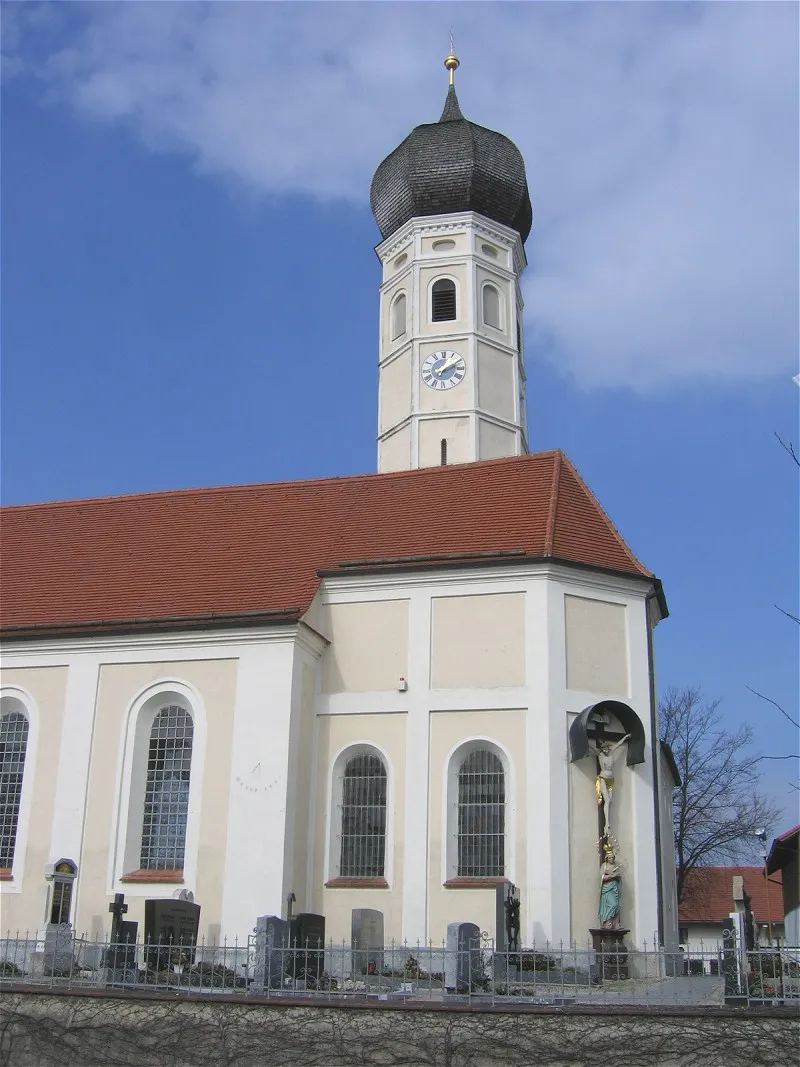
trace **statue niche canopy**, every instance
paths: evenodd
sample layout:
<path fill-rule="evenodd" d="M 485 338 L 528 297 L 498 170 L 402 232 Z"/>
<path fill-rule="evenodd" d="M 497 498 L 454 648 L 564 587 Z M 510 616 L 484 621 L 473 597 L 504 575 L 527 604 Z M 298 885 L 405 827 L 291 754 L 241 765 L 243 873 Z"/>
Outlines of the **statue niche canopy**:
<path fill-rule="evenodd" d="M 630 706 L 616 700 L 604 700 L 585 708 L 572 722 L 569 732 L 571 755 L 571 762 L 575 762 L 591 754 L 589 729 L 593 726 L 592 717 L 609 713 L 616 718 L 630 737 L 627 747 L 626 765 L 631 766 L 643 763 L 645 758 L 645 734 L 643 725 L 637 714 Z"/>

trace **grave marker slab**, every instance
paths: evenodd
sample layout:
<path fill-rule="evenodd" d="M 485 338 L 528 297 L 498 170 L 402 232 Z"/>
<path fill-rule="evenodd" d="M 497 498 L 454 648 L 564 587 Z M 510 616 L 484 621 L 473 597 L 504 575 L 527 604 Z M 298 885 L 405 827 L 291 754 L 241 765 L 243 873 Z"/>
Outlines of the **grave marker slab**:
<path fill-rule="evenodd" d="M 46 976 L 70 975 L 74 964 L 74 932 L 68 924 L 47 924 L 45 931 L 43 954 L 43 971 Z"/>
<path fill-rule="evenodd" d="M 353 956 L 353 975 L 374 974 L 381 972 L 383 961 L 384 937 L 384 921 L 382 912 L 374 909 L 353 909 L 351 915 L 351 944 Z"/>
<path fill-rule="evenodd" d="M 448 991 L 462 993 L 479 988 L 483 980 L 483 969 L 482 952 L 480 946 L 480 928 L 474 923 L 455 923 L 447 924 L 447 949 L 445 963 L 445 986 Z"/>
<path fill-rule="evenodd" d="M 147 965 L 161 971 L 177 964 L 191 964 L 194 960 L 194 951 L 198 936 L 201 905 L 184 900 L 166 899 L 147 899 L 145 903 L 145 956 Z"/>
<path fill-rule="evenodd" d="M 257 992 L 266 989 L 279 989 L 283 987 L 284 977 L 289 971 L 287 964 L 291 958 L 290 947 L 290 922 L 279 917 L 267 915 L 258 917 L 256 923 L 254 980 L 251 988 Z"/>
<path fill-rule="evenodd" d="M 325 916 L 313 913 L 300 913 L 290 920 L 290 935 L 293 954 L 291 973 L 296 983 L 296 988 L 301 988 L 300 983 L 305 983 L 305 988 L 316 989 L 324 970 Z"/>

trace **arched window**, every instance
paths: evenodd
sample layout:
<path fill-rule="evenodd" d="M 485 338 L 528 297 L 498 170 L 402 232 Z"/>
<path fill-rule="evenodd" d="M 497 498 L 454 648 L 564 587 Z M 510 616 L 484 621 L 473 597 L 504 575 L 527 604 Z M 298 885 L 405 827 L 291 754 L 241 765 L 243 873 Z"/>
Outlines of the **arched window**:
<path fill-rule="evenodd" d="M 386 769 L 380 757 L 371 753 L 360 753 L 348 759 L 345 765 L 342 782 L 341 825 L 341 842 L 339 878 L 384 878 L 386 843 L 387 780 Z"/>
<path fill-rule="evenodd" d="M 140 866 L 142 870 L 179 870 L 183 868 L 185 850 L 193 735 L 192 717 L 180 705 L 168 705 L 155 714 L 150 733 L 144 803 L 144 813 L 140 853 Z"/>
<path fill-rule="evenodd" d="M 27 717 L 16 710 L 0 715 L 0 869 L 10 870 L 13 865 L 19 818 L 29 727 Z"/>
<path fill-rule="evenodd" d="M 407 303 L 405 293 L 401 293 L 396 297 L 391 306 L 391 341 L 405 334 L 406 330 Z"/>
<path fill-rule="evenodd" d="M 489 284 L 484 284 L 482 291 L 482 301 L 483 321 L 486 325 L 499 330 L 502 329 L 501 306 L 501 295 L 497 288 L 493 285 Z"/>
<path fill-rule="evenodd" d="M 457 876 L 471 878 L 501 877 L 505 875 L 505 776 L 502 761 L 493 751 L 483 748 L 471 750 L 460 764 L 458 774 Z"/>
<path fill-rule="evenodd" d="M 456 320 L 457 316 L 456 285 L 452 280 L 444 278 L 433 283 L 432 290 L 431 318 L 433 322 Z"/>

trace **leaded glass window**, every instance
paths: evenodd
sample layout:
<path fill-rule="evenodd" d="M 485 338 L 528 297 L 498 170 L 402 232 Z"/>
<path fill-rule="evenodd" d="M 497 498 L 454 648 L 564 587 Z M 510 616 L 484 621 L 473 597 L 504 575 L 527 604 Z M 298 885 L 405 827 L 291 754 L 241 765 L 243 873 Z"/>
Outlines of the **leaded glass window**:
<path fill-rule="evenodd" d="M 190 714 L 179 705 L 170 705 L 161 709 L 155 717 L 151 730 L 149 743 L 140 862 L 141 869 L 178 870 L 183 868 L 185 848 L 193 735 L 193 724 Z"/>
<path fill-rule="evenodd" d="M 458 774 L 458 860 L 457 873 L 459 877 L 502 877 L 505 873 L 505 786 L 503 765 L 497 754 L 485 749 L 478 749 L 471 752 L 461 763 Z"/>
<path fill-rule="evenodd" d="M 18 825 L 29 726 L 27 718 L 19 712 L 11 712 L 0 716 L 0 868 L 12 869 Z"/>
<path fill-rule="evenodd" d="M 342 784 L 342 826 L 339 876 L 347 878 L 384 877 L 386 830 L 387 777 L 383 761 L 374 754 L 363 753 L 350 758 L 345 766 Z"/>

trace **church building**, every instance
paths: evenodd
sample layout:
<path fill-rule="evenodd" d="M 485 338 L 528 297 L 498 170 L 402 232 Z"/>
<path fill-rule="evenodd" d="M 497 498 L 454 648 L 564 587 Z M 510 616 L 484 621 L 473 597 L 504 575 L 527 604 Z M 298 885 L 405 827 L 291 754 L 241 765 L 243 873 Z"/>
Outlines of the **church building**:
<path fill-rule="evenodd" d="M 370 201 L 380 232 L 377 474 L 169 492 L 4 508 L 0 725 L 0 920 L 3 934 L 61 922 L 92 938 L 108 935 L 110 899 L 124 892 L 131 918 L 142 922 L 145 899 L 191 894 L 201 906 L 201 936 L 246 940 L 260 914 L 321 913 L 333 940 L 349 940 L 352 908 L 375 908 L 384 914 L 386 940 L 440 943 L 456 919 L 494 933 L 496 885 L 509 882 L 520 889 L 522 943 L 586 943 L 598 917 L 602 863 L 611 853 L 620 872 L 617 918 L 632 944 L 677 944 L 671 809 L 673 770 L 658 740 L 653 644 L 655 627 L 668 614 L 660 581 L 632 552 L 564 453 L 529 453 L 521 280 L 532 217 L 524 160 L 511 140 L 462 117 L 449 56 L 450 86 L 440 120 L 418 126 L 377 168 Z"/>

